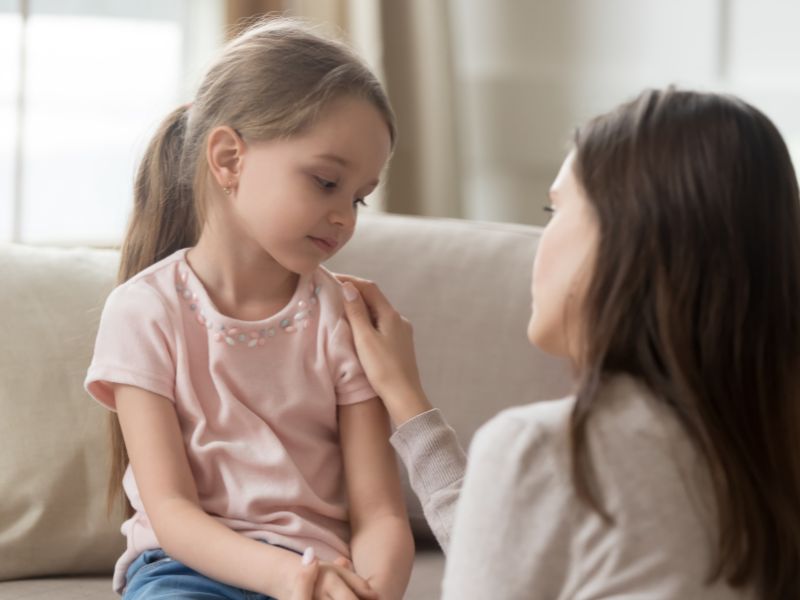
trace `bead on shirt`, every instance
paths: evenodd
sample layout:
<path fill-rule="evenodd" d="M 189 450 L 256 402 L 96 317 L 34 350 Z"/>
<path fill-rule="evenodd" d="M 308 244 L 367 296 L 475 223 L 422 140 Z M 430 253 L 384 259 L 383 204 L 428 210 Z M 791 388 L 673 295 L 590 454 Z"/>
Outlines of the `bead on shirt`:
<path fill-rule="evenodd" d="M 229 327 L 222 323 L 214 323 L 199 308 L 197 294 L 191 291 L 188 286 L 188 270 L 184 268 L 178 270 L 176 285 L 176 290 L 190 311 L 195 313 L 195 321 L 212 333 L 215 341 L 225 343 L 230 346 L 245 345 L 250 348 L 266 345 L 268 339 L 275 336 L 279 330 L 285 333 L 293 333 L 301 329 L 307 329 L 310 325 L 314 307 L 318 302 L 320 287 L 311 282 L 309 286 L 307 300 L 298 300 L 295 314 L 291 317 L 281 319 L 278 328 L 272 327 L 264 327 L 249 330 L 239 327 Z"/>

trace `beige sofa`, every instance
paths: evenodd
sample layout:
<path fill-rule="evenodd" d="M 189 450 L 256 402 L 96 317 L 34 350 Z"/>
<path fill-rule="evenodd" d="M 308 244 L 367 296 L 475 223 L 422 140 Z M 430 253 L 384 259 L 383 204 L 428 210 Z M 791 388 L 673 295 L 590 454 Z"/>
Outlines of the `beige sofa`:
<path fill-rule="evenodd" d="M 114 599 L 109 575 L 124 542 L 119 532 L 120 515 L 106 517 L 104 505 L 106 458 L 104 411 L 86 395 L 81 387 L 103 301 L 113 284 L 118 254 L 110 251 L 12 246 L 0 247 L 0 540 L 0 599 Z M 467 445 L 476 428 L 504 407 L 563 394 L 568 390 L 568 372 L 565 365 L 530 348 L 524 336 L 530 307 L 530 265 L 540 231 L 532 227 L 378 215 L 363 217 L 353 241 L 331 262 L 331 268 L 373 279 L 413 322 L 421 370 L 427 390 Z M 410 512 L 418 542 L 417 561 L 406 598 L 426 600 L 438 597 L 444 559 L 427 532 L 417 503 L 408 493 Z"/>

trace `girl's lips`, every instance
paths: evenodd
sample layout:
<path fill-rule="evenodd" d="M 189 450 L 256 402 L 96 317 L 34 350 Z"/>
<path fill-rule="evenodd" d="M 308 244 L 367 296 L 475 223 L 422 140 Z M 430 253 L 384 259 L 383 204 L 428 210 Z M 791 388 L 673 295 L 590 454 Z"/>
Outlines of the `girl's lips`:
<path fill-rule="evenodd" d="M 313 236 L 309 236 L 310 240 L 316 245 L 324 252 L 329 253 L 336 249 L 339 243 L 335 240 L 330 238 L 318 238 Z"/>

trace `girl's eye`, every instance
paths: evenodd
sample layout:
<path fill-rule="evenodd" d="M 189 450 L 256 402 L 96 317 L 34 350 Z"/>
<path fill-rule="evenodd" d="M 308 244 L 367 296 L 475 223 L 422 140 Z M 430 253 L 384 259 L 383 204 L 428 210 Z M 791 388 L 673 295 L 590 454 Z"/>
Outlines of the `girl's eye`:
<path fill-rule="evenodd" d="M 353 203 L 354 206 L 358 207 L 359 205 L 364 207 L 368 206 L 364 199 L 365 198 L 356 198 Z"/>
<path fill-rule="evenodd" d="M 336 188 L 337 184 L 336 182 L 325 179 L 321 177 L 315 176 L 314 178 L 320 187 L 326 190 L 332 190 Z"/>

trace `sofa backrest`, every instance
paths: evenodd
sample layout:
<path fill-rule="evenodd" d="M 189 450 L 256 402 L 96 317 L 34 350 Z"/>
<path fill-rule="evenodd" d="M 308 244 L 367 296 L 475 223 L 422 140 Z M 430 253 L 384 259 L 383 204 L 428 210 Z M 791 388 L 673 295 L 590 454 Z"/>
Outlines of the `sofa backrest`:
<path fill-rule="evenodd" d="M 105 488 L 107 469 L 106 414 L 82 389 L 102 305 L 114 282 L 118 258 L 114 251 L 3 246 L 0 255 L 0 421 L 0 579 L 110 571 L 124 543 L 119 531 L 120 514 L 105 517 Z M 524 334 L 530 311 L 530 279 L 532 259 L 540 231 L 533 227 L 380 215 L 363 217 L 353 241 L 327 265 L 334 270 L 372 279 L 413 323 L 422 377 L 432 402 L 442 410 L 466 446 L 476 428 L 504 407 L 566 394 L 569 380 L 565 365 L 530 347 Z M 410 514 L 418 535 L 425 533 L 419 506 L 407 490 Z"/>

